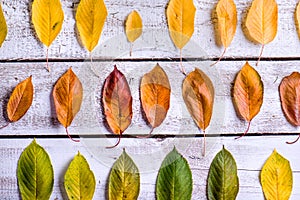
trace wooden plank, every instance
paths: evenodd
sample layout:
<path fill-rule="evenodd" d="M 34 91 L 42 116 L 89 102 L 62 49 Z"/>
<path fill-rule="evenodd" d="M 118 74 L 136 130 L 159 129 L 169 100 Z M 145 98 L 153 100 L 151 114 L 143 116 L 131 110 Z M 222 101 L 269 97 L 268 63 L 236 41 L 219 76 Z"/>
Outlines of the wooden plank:
<path fill-rule="evenodd" d="M 128 57 L 129 45 L 125 37 L 123 24 L 126 17 L 130 11 L 134 9 L 140 12 L 143 19 L 144 27 L 144 33 L 141 39 L 137 40 L 134 46 L 133 58 L 142 57 L 148 58 L 157 57 L 178 57 L 179 52 L 173 45 L 169 38 L 166 21 L 165 10 L 168 0 L 148 0 L 137 3 L 132 0 L 117 0 L 115 1 L 105 1 L 109 13 L 103 31 L 99 47 L 96 51 L 96 56 L 102 58 Z M 12 0 L 3 2 L 3 8 L 7 22 L 9 31 L 6 40 L 0 50 L 0 60 L 45 59 L 46 48 L 37 40 L 36 35 L 31 22 L 31 0 Z M 195 31 L 190 43 L 183 49 L 183 56 L 187 56 L 205 58 L 216 58 L 221 54 L 222 48 L 216 46 L 214 36 L 213 23 L 211 19 L 211 13 L 218 0 L 209 1 L 207 0 L 195 0 L 194 2 L 197 9 L 195 21 Z M 279 7 L 279 15 L 278 34 L 274 41 L 266 46 L 263 57 L 267 58 L 272 57 L 299 57 L 300 51 L 299 40 L 294 23 L 294 12 L 298 0 L 277 0 Z M 55 59 L 84 59 L 90 57 L 88 52 L 81 47 L 75 28 L 74 14 L 79 1 L 62 0 L 63 9 L 65 14 L 65 18 L 62 31 L 54 42 L 49 50 L 49 57 Z M 238 11 L 238 25 L 236 35 L 231 46 L 229 47 L 226 57 L 231 58 L 252 58 L 258 56 L 260 49 L 260 45 L 256 45 L 248 41 L 242 32 L 241 23 L 245 15 L 247 10 L 251 4 L 251 0 L 235 0 Z"/>
<path fill-rule="evenodd" d="M 193 199 L 206 199 L 206 180 L 210 164 L 213 158 L 223 145 L 230 151 L 236 160 L 238 168 L 238 172 L 240 183 L 240 189 L 237 200 L 251 199 L 263 199 L 259 178 L 260 169 L 275 147 L 280 154 L 281 154 L 289 160 L 293 171 L 294 181 L 292 200 L 299 199 L 300 195 L 300 163 L 298 157 L 295 153 L 299 151 L 299 145 L 286 145 L 282 137 L 271 136 L 267 137 L 250 137 L 236 140 L 232 137 L 207 138 L 207 153 L 206 157 L 201 157 L 202 145 L 202 138 L 190 139 L 176 138 L 159 141 L 152 139 L 123 139 L 119 147 L 109 150 L 105 149 L 103 145 L 107 145 L 103 139 L 84 140 L 80 143 L 76 143 L 72 142 L 67 139 L 37 139 L 37 142 L 44 147 L 51 157 L 55 176 L 54 190 L 51 199 L 66 199 L 65 192 L 63 188 L 63 177 L 69 163 L 75 154 L 79 151 L 86 157 L 95 175 L 97 186 L 94 198 L 95 200 L 104 199 L 107 179 L 112 164 L 121 153 L 123 148 L 126 148 L 126 152 L 131 156 L 139 168 L 141 175 L 141 190 L 139 199 L 154 199 L 154 195 L 157 172 L 163 159 L 166 155 L 175 145 L 178 150 L 189 161 L 193 176 Z M 0 141 L 1 172 L 0 175 L 0 193 L 2 199 L 19 199 L 16 172 L 18 159 L 23 150 L 32 140 L 30 139 L 4 139 Z M 293 136 L 286 139 L 292 140 Z M 272 145 L 264 145 L 267 143 Z"/>
<path fill-rule="evenodd" d="M 52 73 L 47 72 L 43 63 L 4 63 L 0 64 L 0 78 L 2 81 L 0 92 L 2 109 L 0 109 L 0 124 L 5 125 L 5 106 L 14 87 L 22 80 L 31 75 L 33 76 L 33 83 L 35 87 L 35 92 L 33 104 L 26 115 L 19 121 L 10 125 L 5 128 L 0 130 L 1 135 L 65 135 L 65 130 L 56 119 L 56 115 L 52 100 L 51 91 L 57 79 L 71 66 L 83 83 L 84 91 L 84 99 L 81 109 L 70 128 L 70 133 L 83 135 L 97 134 L 95 135 L 111 134 L 104 126 L 101 105 L 101 90 L 106 76 L 111 72 L 115 63 L 126 76 L 130 85 L 133 97 L 133 119 L 132 124 L 124 134 L 147 134 L 150 130 L 142 116 L 139 98 L 139 85 L 141 76 L 154 67 L 156 62 L 110 62 L 94 63 L 91 67 L 89 62 L 84 63 L 51 63 Z M 209 63 L 203 62 L 189 62 L 183 63 L 188 71 L 192 71 L 195 66 L 200 67 L 212 80 L 214 84 L 216 93 L 213 116 L 211 124 L 207 130 L 207 134 L 241 134 L 246 130 L 247 123 L 237 117 L 235 110 L 233 106 L 230 92 L 235 75 L 240 70 L 244 63 L 243 61 L 233 62 L 224 62 L 215 67 L 209 67 Z M 264 102 L 260 112 L 253 120 L 249 133 L 258 134 L 264 134 L 268 133 L 279 134 L 291 133 L 295 134 L 299 133 L 299 129 L 292 126 L 288 123 L 282 112 L 279 98 L 278 87 L 282 78 L 297 70 L 300 63 L 299 61 L 287 62 L 263 62 L 256 68 L 260 74 L 264 83 Z M 166 119 L 162 125 L 154 131 L 154 134 L 189 135 L 193 135 L 201 133 L 197 128 L 191 118 L 186 108 L 181 95 L 181 87 L 184 77 L 179 71 L 179 64 L 172 62 L 161 62 L 160 64 L 166 71 L 169 77 L 172 89 L 171 100 L 171 106 Z M 254 61 L 249 63 L 254 65 Z"/>

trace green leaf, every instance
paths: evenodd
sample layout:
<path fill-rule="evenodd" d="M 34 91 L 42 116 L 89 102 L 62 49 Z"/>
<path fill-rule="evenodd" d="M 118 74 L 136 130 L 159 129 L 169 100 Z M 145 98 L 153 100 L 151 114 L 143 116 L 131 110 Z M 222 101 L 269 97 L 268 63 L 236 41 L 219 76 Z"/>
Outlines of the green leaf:
<path fill-rule="evenodd" d="M 207 194 L 209 200 L 231 200 L 236 199 L 237 194 L 239 190 L 239 180 L 237 174 L 237 168 L 236 163 L 233 157 L 229 151 L 224 148 L 224 146 L 223 145 L 223 149 L 216 155 L 211 164 L 208 176 Z"/>
<path fill-rule="evenodd" d="M 125 199 L 132 200 L 137 199 L 139 194 L 140 188 L 140 176 L 139 171 L 137 167 L 133 161 L 128 155 L 125 151 L 125 149 L 124 148 L 123 152 L 119 158 L 117 159 L 112 168 L 109 177 L 108 190 L 108 194 L 109 200 L 127 200 Z"/>
<path fill-rule="evenodd" d="M 271 155 L 265 163 L 263 167 L 260 175 L 260 179 L 262 187 L 266 200 L 288 200 L 291 194 L 293 185 L 293 177 L 292 172 L 289 161 L 279 154 L 275 149 Z"/>
<path fill-rule="evenodd" d="M 45 150 L 41 146 L 36 143 L 35 138 L 30 145 L 24 150 L 19 159 L 17 172 L 19 189 L 21 194 L 22 200 L 45 200 L 49 199 L 52 192 L 54 179 L 53 178 L 53 170 L 51 162 L 49 156 Z"/>
<path fill-rule="evenodd" d="M 158 175 L 156 185 L 156 196 L 157 200 L 187 200 L 191 199 L 193 185 L 192 174 L 188 164 L 185 158 L 177 152 L 176 147 L 166 156 L 161 165 Z"/>
<path fill-rule="evenodd" d="M 81 200 L 91 200 L 93 197 L 96 183 L 95 178 L 93 173 L 90 169 L 89 165 L 85 158 L 78 151 L 78 153 L 74 158 L 70 164 L 65 174 L 64 179 L 64 186 L 67 193 L 69 199 L 76 200 L 74 199 Z"/>

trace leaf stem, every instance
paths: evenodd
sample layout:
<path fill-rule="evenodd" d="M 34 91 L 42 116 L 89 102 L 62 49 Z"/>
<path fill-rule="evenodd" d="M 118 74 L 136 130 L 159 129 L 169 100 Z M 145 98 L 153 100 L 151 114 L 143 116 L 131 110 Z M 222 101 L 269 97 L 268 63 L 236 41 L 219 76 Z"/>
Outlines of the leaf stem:
<path fill-rule="evenodd" d="M 138 138 L 147 138 L 151 137 L 152 133 L 154 129 L 155 128 L 152 128 L 149 133 L 145 136 L 135 136 Z"/>
<path fill-rule="evenodd" d="M 119 145 L 122 135 L 120 132 L 117 143 L 115 145 L 106 147 L 106 149 L 111 149 L 117 147 Z"/>
<path fill-rule="evenodd" d="M 130 46 L 130 51 L 129 54 L 131 58 L 132 55 L 133 43 L 131 41 Z"/>
<path fill-rule="evenodd" d="M 182 60 L 182 49 L 180 49 L 180 68 L 181 66 L 180 70 L 186 77 L 186 72 L 183 65 Z"/>
<path fill-rule="evenodd" d="M 204 129 L 203 132 L 204 136 L 203 147 L 202 152 L 202 156 L 205 157 L 206 153 L 206 134 Z"/>
<path fill-rule="evenodd" d="M 80 140 L 73 139 L 69 133 L 67 128 L 66 127 L 66 132 L 68 137 L 73 141 L 76 142 L 80 142 Z"/>
<path fill-rule="evenodd" d="M 258 66 L 258 62 L 259 63 L 262 56 L 262 55 L 264 48 L 264 43 L 261 48 L 261 51 L 258 59 L 256 63 L 256 66 Z"/>
<path fill-rule="evenodd" d="M 2 129 L 6 127 L 10 124 L 10 122 L 6 122 L 8 123 L 4 125 L 5 126 L 0 127 L 0 129 Z"/>
<path fill-rule="evenodd" d="M 50 72 L 50 68 L 48 62 L 49 64 L 49 49 L 47 46 L 46 55 L 46 67 L 48 71 L 49 72 Z"/>
<path fill-rule="evenodd" d="M 90 61 L 92 64 L 93 60 L 92 53 L 90 51 Z"/>
<path fill-rule="evenodd" d="M 224 50 L 220 57 L 219 58 L 216 62 L 210 65 L 211 67 L 217 64 L 217 63 L 221 61 L 221 60 L 224 56 L 226 52 L 227 48 L 224 48 Z"/>
<path fill-rule="evenodd" d="M 296 143 L 299 139 L 300 138 L 300 134 L 299 134 L 296 140 L 295 140 L 291 142 L 286 142 L 286 144 L 292 144 Z"/>
<path fill-rule="evenodd" d="M 245 132 L 240 136 L 235 138 L 236 139 L 238 139 L 244 136 L 248 133 L 249 129 L 250 129 L 251 121 L 249 121 L 248 124 L 248 126 Z"/>

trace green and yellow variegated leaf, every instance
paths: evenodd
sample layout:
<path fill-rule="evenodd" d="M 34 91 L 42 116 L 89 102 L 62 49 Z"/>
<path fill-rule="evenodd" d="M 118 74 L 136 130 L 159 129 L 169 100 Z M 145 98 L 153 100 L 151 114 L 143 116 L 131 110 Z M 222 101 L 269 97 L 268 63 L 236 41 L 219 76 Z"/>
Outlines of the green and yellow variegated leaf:
<path fill-rule="evenodd" d="M 90 200 L 92 199 L 94 194 L 96 181 L 93 173 L 90 169 L 89 165 L 85 158 L 78 151 L 78 153 L 74 158 L 70 164 L 68 168 L 64 177 L 64 185 L 69 199 L 76 200 Z"/>
<path fill-rule="evenodd" d="M 279 154 L 275 149 L 269 158 L 268 158 L 263 167 L 260 176 L 260 180 L 264 194 L 266 200 L 288 200 L 290 197 L 292 191 L 293 183 L 293 177 L 292 172 L 289 161 Z"/>
<path fill-rule="evenodd" d="M 192 178 L 192 174 L 189 166 L 186 160 L 183 156 L 179 154 L 175 147 L 167 156 L 166 156 L 161 165 L 158 175 L 156 185 L 156 200 L 187 200 L 191 199 L 193 184 Z"/>
<path fill-rule="evenodd" d="M 83 44 L 86 49 L 91 52 L 97 45 L 100 38 L 101 33 L 107 16 L 107 10 L 105 4 L 103 0 L 81 0 L 78 6 L 76 14 L 76 22 L 80 37 Z"/>
<path fill-rule="evenodd" d="M 32 21 L 38 37 L 42 43 L 48 47 L 50 46 L 57 36 L 61 30 L 64 19 L 64 15 L 61 4 L 60 0 L 34 0 L 32 4 Z"/>
<path fill-rule="evenodd" d="M 139 194 L 140 188 L 140 176 L 139 171 L 137 167 L 133 161 L 125 151 L 124 149 L 123 152 L 119 158 L 117 159 L 112 168 L 109 176 L 108 191 L 108 199 L 111 200 L 133 200 L 137 199 Z"/>
<path fill-rule="evenodd" d="M 216 155 L 211 164 L 208 176 L 207 192 L 208 198 L 210 200 L 232 200 L 236 199 L 237 194 L 239 190 L 239 180 L 237 174 L 237 168 L 236 163 L 233 157 L 230 152 L 223 147 L 223 149 Z"/>
<path fill-rule="evenodd" d="M 17 172 L 19 189 L 21 194 L 22 200 L 45 200 L 49 199 L 52 192 L 54 180 L 53 177 L 54 175 L 52 165 L 49 156 L 45 150 L 33 140 L 33 142 L 24 150 L 19 159 Z"/>

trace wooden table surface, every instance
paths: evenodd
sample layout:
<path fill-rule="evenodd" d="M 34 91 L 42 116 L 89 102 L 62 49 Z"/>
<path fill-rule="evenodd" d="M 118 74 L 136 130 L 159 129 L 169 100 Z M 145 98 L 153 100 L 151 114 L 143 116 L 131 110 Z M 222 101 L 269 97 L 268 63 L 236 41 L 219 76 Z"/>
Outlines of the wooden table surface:
<path fill-rule="evenodd" d="M 193 0 L 197 9 L 195 20 L 195 31 L 190 43 L 183 49 L 184 65 L 189 73 L 195 67 L 199 67 L 212 79 L 216 92 L 214 111 L 211 124 L 207 130 L 207 152 L 205 158 L 201 154 L 203 143 L 202 134 L 195 125 L 186 109 L 181 96 L 181 87 L 184 77 L 179 71 L 179 52 L 173 45 L 169 37 L 166 23 L 165 10 L 168 0 L 106 0 L 108 15 L 98 47 L 92 55 L 94 62 L 90 63 L 90 54 L 81 46 L 76 32 L 74 16 L 79 0 L 61 0 L 65 16 L 62 31 L 50 47 L 49 52 L 51 73 L 45 69 L 46 48 L 37 40 L 31 21 L 31 8 L 32 0 L 3 0 L 2 4 L 8 27 L 8 35 L 0 50 L 0 104 L 4 108 L 0 110 L 0 124 L 5 124 L 5 106 L 14 87 L 22 80 L 32 75 L 35 92 L 33 103 L 27 114 L 19 121 L 0 130 L 0 199 L 20 199 L 17 182 L 16 172 L 18 159 L 25 147 L 35 138 L 39 144 L 43 146 L 50 155 L 54 170 L 54 189 L 50 199 L 67 199 L 63 186 L 63 177 L 69 163 L 79 150 L 85 156 L 95 174 L 96 182 L 95 200 L 105 199 L 107 178 L 112 165 L 124 147 L 137 165 L 141 173 L 141 185 L 139 199 L 155 199 L 155 183 L 158 170 L 163 159 L 174 145 L 187 160 L 191 168 L 193 177 L 193 199 L 197 200 L 206 199 L 206 181 L 210 164 L 213 158 L 223 145 L 230 151 L 236 160 L 240 185 L 237 199 L 242 200 L 254 199 L 259 200 L 264 198 L 259 180 L 260 171 L 264 163 L 275 148 L 282 155 L 289 160 L 293 171 L 294 182 L 291 200 L 300 199 L 300 159 L 298 155 L 300 148 L 300 143 L 289 145 L 284 142 L 295 140 L 300 130 L 288 123 L 282 112 L 279 98 L 278 87 L 282 78 L 300 69 L 300 42 L 294 22 L 294 12 L 298 0 L 277 0 L 279 11 L 278 33 L 274 41 L 265 46 L 262 59 L 257 68 L 255 65 L 261 46 L 249 42 L 243 34 L 241 22 L 251 4 L 251 0 L 235 0 L 238 12 L 238 25 L 235 37 L 225 56 L 224 60 L 213 67 L 209 67 L 210 63 L 218 58 L 224 49 L 216 45 L 211 13 L 218 0 Z M 120 145 L 113 149 L 104 149 L 117 141 L 104 126 L 100 102 L 102 85 L 106 76 L 112 71 L 115 64 L 125 75 L 129 82 L 133 97 L 133 119 L 132 124 L 125 133 Z M 150 130 L 142 116 L 139 98 L 139 85 L 142 75 L 154 67 L 158 62 L 168 74 L 172 87 L 171 106 L 166 119 L 162 125 L 153 132 L 154 138 L 142 139 L 125 136 L 147 134 Z M 264 86 L 264 101 L 260 113 L 254 118 L 248 135 L 238 140 L 233 139 L 245 131 L 247 123 L 237 117 L 232 103 L 231 90 L 234 78 L 247 60 L 260 73 Z M 75 137 L 79 134 L 81 142 L 75 143 L 68 139 L 64 129 L 57 121 L 51 97 L 52 89 L 56 81 L 70 66 L 83 83 L 84 99 L 81 109 L 68 130 Z M 129 46 L 124 33 L 124 20 L 133 9 L 137 10 L 143 19 L 144 29 L 142 37 L 134 44 L 132 57 L 129 56 Z"/>

